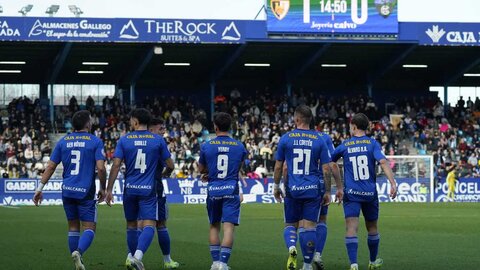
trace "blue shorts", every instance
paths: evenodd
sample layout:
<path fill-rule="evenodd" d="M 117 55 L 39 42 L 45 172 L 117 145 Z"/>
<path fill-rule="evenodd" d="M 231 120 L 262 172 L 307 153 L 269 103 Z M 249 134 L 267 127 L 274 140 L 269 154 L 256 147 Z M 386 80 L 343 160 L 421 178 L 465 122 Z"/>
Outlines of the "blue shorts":
<path fill-rule="evenodd" d="M 366 221 L 374 221 L 378 220 L 379 212 L 379 204 L 378 200 L 372 200 L 374 201 L 366 202 L 344 201 L 343 204 L 345 218 L 354 217 L 359 217 L 360 215 L 360 210 L 361 210 Z"/>
<path fill-rule="evenodd" d="M 169 211 L 168 210 L 168 205 L 166 199 L 166 197 L 162 197 L 161 195 L 157 198 L 158 204 L 158 221 L 166 221 L 168 218 Z"/>
<path fill-rule="evenodd" d="M 68 220 L 78 220 L 86 222 L 96 222 L 97 218 L 97 207 L 96 200 L 92 199 L 75 199 L 66 197 L 62 197 L 63 202 L 63 206 Z"/>
<path fill-rule="evenodd" d="M 237 226 L 240 224 L 240 200 L 239 195 L 232 195 L 227 197 L 207 197 L 207 210 L 210 224 L 214 224 L 220 222 L 224 223 L 226 222 L 231 223 Z"/>
<path fill-rule="evenodd" d="M 147 196 L 129 195 L 123 194 L 123 204 L 126 221 L 145 220 L 158 220 L 158 201 L 156 195 L 152 196 Z"/>
<path fill-rule="evenodd" d="M 314 222 L 318 222 L 320 214 L 321 203 L 322 201 L 322 197 L 310 199 L 296 199 L 289 197 L 285 197 L 284 202 L 284 215 L 285 223 L 295 223 L 303 219 L 308 220 Z"/>

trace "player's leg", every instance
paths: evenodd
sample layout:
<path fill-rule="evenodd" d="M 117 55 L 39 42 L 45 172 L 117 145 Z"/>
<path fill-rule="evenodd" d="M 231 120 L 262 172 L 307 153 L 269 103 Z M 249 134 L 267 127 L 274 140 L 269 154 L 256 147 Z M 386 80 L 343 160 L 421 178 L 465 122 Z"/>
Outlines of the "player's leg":
<path fill-rule="evenodd" d="M 321 201 L 318 197 L 318 199 L 313 199 L 303 200 L 301 212 L 302 217 L 303 229 L 299 234 L 301 248 L 304 261 L 303 269 L 312 269 L 312 262 L 314 255 L 315 251 L 316 233 L 316 227 L 320 214 L 321 205 Z"/>
<path fill-rule="evenodd" d="M 83 200 L 79 202 L 78 208 L 80 217 L 82 225 L 83 232 L 79 240 L 78 250 L 81 255 L 85 253 L 90 246 L 93 241 L 95 235 L 97 215 L 97 204 L 95 200 Z"/>
<path fill-rule="evenodd" d="M 143 227 L 141 220 L 137 222 L 138 218 L 138 204 L 135 196 L 129 196 L 124 194 L 123 199 L 123 205 L 125 217 L 127 225 L 126 231 L 127 241 L 128 254 L 128 258 L 132 258 L 138 244 L 139 230 L 139 223 Z"/>
<path fill-rule="evenodd" d="M 378 232 L 377 222 L 379 214 L 379 204 L 377 199 L 375 201 L 362 204 L 362 211 L 365 218 L 366 228 L 368 233 L 368 237 L 367 239 L 370 255 L 369 269 L 378 269 L 383 265 L 383 260 L 377 257 L 378 253 L 380 240 L 380 236 Z"/>
<path fill-rule="evenodd" d="M 211 270 L 218 270 L 220 265 L 220 256 L 221 248 L 220 244 L 221 244 L 220 237 L 222 210 L 222 201 L 208 196 L 206 206 L 210 225 L 209 232 L 209 244 L 210 252 L 212 260 Z"/>
<path fill-rule="evenodd" d="M 164 261 L 164 269 L 174 269 L 179 267 L 179 264 L 171 259 L 170 253 L 171 245 L 170 237 L 166 222 L 168 218 L 168 206 L 166 202 L 166 197 L 159 196 L 158 199 L 158 220 L 156 225 L 158 241 L 161 250 L 163 255 Z"/>
<path fill-rule="evenodd" d="M 142 231 L 138 238 L 138 242 L 134 256 L 134 261 L 139 269 L 143 269 L 143 265 L 141 262 L 145 254 L 154 238 L 156 225 L 158 218 L 158 213 L 157 211 L 158 203 L 156 195 L 154 196 L 138 196 L 138 219 L 143 221 L 143 226 Z"/>
<path fill-rule="evenodd" d="M 80 236 L 80 224 L 79 215 L 75 200 L 70 198 L 62 197 L 63 204 L 64 210 L 67 218 L 68 224 L 68 244 L 70 253 L 73 253 L 78 247 L 79 240 Z"/>
<path fill-rule="evenodd" d="M 351 266 L 350 269 L 358 269 L 357 255 L 358 251 L 358 239 L 357 234 L 358 230 L 359 218 L 361 208 L 361 204 L 358 202 L 344 201 L 344 211 L 346 223 L 346 230 L 345 243 L 347 251 Z"/>
<path fill-rule="evenodd" d="M 296 248 L 297 242 L 297 230 L 301 216 L 301 206 L 294 198 L 285 197 L 284 202 L 284 217 L 285 225 L 283 234 L 285 243 L 288 250 L 289 256 L 287 262 L 287 270 L 293 270 L 297 269 L 297 257 L 298 253 Z"/>
<path fill-rule="evenodd" d="M 316 229 L 316 236 L 315 253 L 313 261 L 314 268 L 316 268 L 322 270 L 324 269 L 324 264 L 322 259 L 323 249 L 324 249 L 327 237 L 327 222 L 328 206 L 322 206 L 321 209 L 319 221 L 318 221 Z"/>
<path fill-rule="evenodd" d="M 228 270 L 228 262 L 232 251 L 234 240 L 234 236 L 235 226 L 238 226 L 240 223 L 240 200 L 239 196 L 235 196 L 232 198 L 224 198 L 223 200 L 222 211 L 223 237 L 220 254 L 221 270 Z"/>

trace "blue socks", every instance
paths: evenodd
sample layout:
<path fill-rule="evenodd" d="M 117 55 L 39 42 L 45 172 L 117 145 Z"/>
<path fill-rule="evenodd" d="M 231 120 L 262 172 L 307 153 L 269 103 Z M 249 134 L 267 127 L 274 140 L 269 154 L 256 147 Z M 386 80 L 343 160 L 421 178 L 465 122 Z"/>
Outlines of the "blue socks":
<path fill-rule="evenodd" d="M 232 248 L 231 247 L 227 247 L 223 246 L 221 247 L 220 256 L 220 261 L 225 264 L 228 264 L 228 261 L 230 257 L 232 250 Z"/>
<path fill-rule="evenodd" d="M 287 249 L 288 249 L 293 246 L 296 247 L 297 241 L 297 229 L 293 226 L 288 226 L 284 228 L 284 239 Z"/>
<path fill-rule="evenodd" d="M 212 259 L 213 262 L 220 261 L 220 245 L 210 245 L 210 251 Z"/>
<path fill-rule="evenodd" d="M 327 234 L 327 225 L 324 223 L 318 223 L 316 229 L 316 252 L 322 254 L 326 242 Z"/>
<path fill-rule="evenodd" d="M 95 234 L 94 230 L 88 229 L 84 231 L 79 240 L 78 249 L 79 253 L 83 255 L 90 246 L 93 241 Z"/>
<path fill-rule="evenodd" d="M 157 230 L 158 242 L 161 249 L 163 255 L 170 255 L 170 239 L 168 229 L 164 227 L 165 228 L 157 228 Z"/>
<path fill-rule="evenodd" d="M 127 240 L 128 252 L 132 254 L 132 255 L 134 254 L 136 250 L 138 245 L 139 231 L 137 228 L 127 228 Z"/>
<path fill-rule="evenodd" d="M 358 239 L 355 235 L 355 237 L 345 237 L 345 242 L 347 250 L 347 251 L 350 261 L 351 264 L 356 264 L 357 262 L 357 257 L 358 243 Z"/>
<path fill-rule="evenodd" d="M 80 232 L 78 231 L 69 231 L 68 234 L 68 242 L 70 253 L 71 253 L 77 249 L 78 247 L 79 240 L 80 236 Z"/>
<path fill-rule="evenodd" d="M 141 251 L 142 253 L 141 258 L 145 252 L 146 252 L 152 241 L 154 237 L 155 233 L 155 228 L 152 226 L 144 226 L 143 230 L 138 238 L 138 243 L 137 250 Z M 141 260 L 137 255 L 134 256 L 138 259 Z"/>
<path fill-rule="evenodd" d="M 316 230 L 315 228 L 309 228 L 301 231 L 299 235 L 301 248 L 303 257 L 304 259 L 304 263 L 309 264 L 311 264 L 315 250 Z"/>
<path fill-rule="evenodd" d="M 368 245 L 370 253 L 370 262 L 375 262 L 375 261 L 377 257 L 380 239 L 380 237 L 378 233 L 374 235 L 368 235 Z"/>

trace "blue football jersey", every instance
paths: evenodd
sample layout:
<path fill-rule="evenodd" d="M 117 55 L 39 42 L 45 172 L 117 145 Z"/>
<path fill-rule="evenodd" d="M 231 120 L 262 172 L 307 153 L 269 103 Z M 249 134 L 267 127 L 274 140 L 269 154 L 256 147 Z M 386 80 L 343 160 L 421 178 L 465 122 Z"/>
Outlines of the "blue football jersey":
<path fill-rule="evenodd" d="M 170 158 L 170 154 L 163 138 L 146 130 L 144 131 L 133 131 L 121 137 L 115 150 L 114 157 L 124 160 L 126 168 L 125 181 L 125 193 L 129 195 L 152 196 L 155 192 L 155 177 L 160 161 L 164 161 Z"/>
<path fill-rule="evenodd" d="M 331 137 L 330 138 L 329 134 L 323 132 L 319 132 L 320 137 L 324 140 L 328 150 L 330 154 L 333 154 L 334 150 L 335 150 Z"/>
<path fill-rule="evenodd" d="M 379 144 L 376 140 L 366 136 L 354 137 L 345 141 L 337 147 L 332 155 L 332 159 L 335 163 L 339 158 L 343 158 L 344 170 L 345 201 L 370 201 L 378 198 L 376 186 L 376 164 L 381 160 L 386 158 L 382 152 Z"/>
<path fill-rule="evenodd" d="M 281 161 L 286 161 L 288 170 L 288 183 L 286 186 L 286 195 L 295 198 L 318 198 L 324 190 L 324 186 L 323 171 L 320 165 L 328 164 L 331 160 L 330 154 L 324 139 L 319 135 L 317 131 L 296 129 L 283 135 L 280 140 L 276 155 L 276 160 Z"/>
<path fill-rule="evenodd" d="M 228 136 L 219 136 L 203 144 L 201 148 L 199 163 L 208 168 L 208 195 L 214 197 L 219 197 L 229 195 L 235 195 L 239 193 L 238 185 L 239 175 L 239 171 L 243 162 L 247 156 L 247 151 L 242 143 Z"/>
<path fill-rule="evenodd" d="M 62 196 L 77 199 L 93 199 L 95 194 L 95 182 L 96 160 L 105 160 L 103 141 L 88 132 L 73 132 L 59 140 L 50 158 L 50 160 L 57 164 L 62 163 L 64 168 L 63 173 Z"/>

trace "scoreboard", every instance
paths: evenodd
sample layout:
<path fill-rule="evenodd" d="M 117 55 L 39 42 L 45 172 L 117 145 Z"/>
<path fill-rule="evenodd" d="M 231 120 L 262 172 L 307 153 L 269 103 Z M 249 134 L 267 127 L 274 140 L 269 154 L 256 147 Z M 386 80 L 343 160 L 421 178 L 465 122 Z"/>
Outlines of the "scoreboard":
<path fill-rule="evenodd" d="M 333 34 L 337 33 L 344 34 L 394 34 L 398 33 L 397 0 L 269 0 L 269 7 L 267 10 L 267 30 L 271 33 L 302 33 Z"/>

